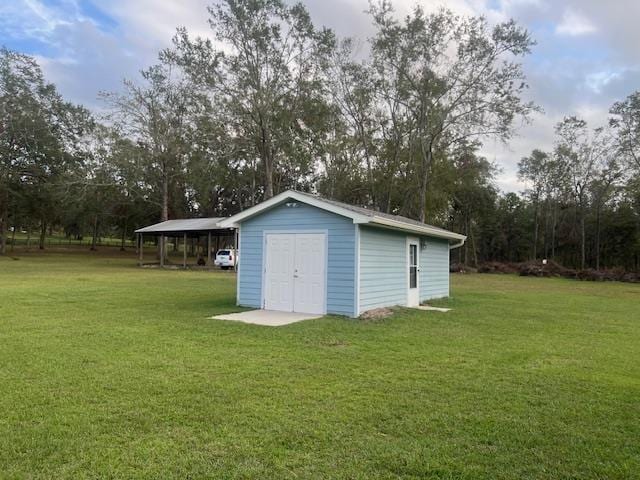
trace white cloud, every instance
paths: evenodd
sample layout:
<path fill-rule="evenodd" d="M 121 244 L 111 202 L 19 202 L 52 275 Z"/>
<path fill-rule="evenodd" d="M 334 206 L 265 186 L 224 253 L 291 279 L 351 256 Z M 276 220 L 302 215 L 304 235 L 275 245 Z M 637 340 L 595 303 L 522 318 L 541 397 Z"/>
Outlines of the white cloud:
<path fill-rule="evenodd" d="M 488 140 L 481 152 L 504 169 L 496 181 L 506 191 L 521 191 L 523 186 L 517 179 L 517 162 L 534 148 L 549 150 L 553 148 L 555 124 L 566 115 L 581 115 L 594 127 L 605 121 L 609 106 L 638 88 L 640 77 L 640 32 L 636 20 L 640 14 L 640 1 L 564 0 L 392 0 L 398 15 L 406 15 L 417 3 L 429 12 L 444 6 L 461 15 L 485 15 L 491 24 L 513 18 L 530 30 L 539 43 L 524 61 L 524 68 L 531 86 L 527 96 L 544 108 L 546 114 L 535 115 L 532 124 L 523 126 L 507 146 Z M 35 39 L 49 46 L 38 57 L 48 79 L 56 83 L 66 98 L 99 109 L 103 105 L 95 99 L 99 90 L 118 90 L 122 78 L 139 78 L 138 71 L 155 62 L 160 49 L 170 46 L 176 27 L 185 26 L 192 35 L 211 36 L 206 7 L 215 0 L 158 1 L 154 0 L 112 0 L 94 4 L 114 22 L 108 29 L 83 15 L 79 0 L 58 0 L 52 4 L 42 0 L 0 0 L 0 36 L 17 39 Z M 373 32 L 370 18 L 364 13 L 369 7 L 368 0 L 301 0 L 306 4 L 315 23 L 333 28 L 339 36 L 353 36 L 363 44 Z M 548 35 L 550 29 L 558 35 Z"/>
<path fill-rule="evenodd" d="M 591 89 L 594 93 L 598 94 L 602 92 L 604 88 L 608 85 L 613 81 L 621 77 L 618 72 L 610 71 L 597 71 L 599 72 L 594 72 L 587 75 L 585 81 L 587 87 Z"/>
<path fill-rule="evenodd" d="M 556 26 L 556 33 L 561 35 L 578 36 L 594 33 L 598 30 L 592 22 L 587 18 L 571 9 L 566 9 L 561 22 Z"/>
<path fill-rule="evenodd" d="M 10 36 L 16 38 L 35 38 L 42 39 L 46 38 L 55 27 L 64 23 L 69 23 L 69 19 L 65 19 L 58 11 L 50 9 L 40 2 L 36 0 L 19 0 L 14 2 L 9 1 L 0 3 L 0 28 L 4 35 Z"/>

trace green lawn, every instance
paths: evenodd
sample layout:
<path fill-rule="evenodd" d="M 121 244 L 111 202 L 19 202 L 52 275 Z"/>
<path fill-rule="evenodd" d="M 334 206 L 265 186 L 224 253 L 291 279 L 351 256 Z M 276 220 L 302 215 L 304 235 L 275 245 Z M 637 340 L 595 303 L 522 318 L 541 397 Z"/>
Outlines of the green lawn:
<path fill-rule="evenodd" d="M 209 320 L 212 314 L 234 310 L 235 277 L 229 273 L 166 271 L 135 268 L 133 257 L 50 254 L 23 255 L 19 260 L 0 258 L 0 477 L 5 478 L 351 478 L 531 479 L 636 478 L 640 471 L 640 285 L 482 275 L 453 276 L 453 311 L 445 314 L 402 310 L 386 320 L 365 322 L 333 317 L 275 328 Z"/>

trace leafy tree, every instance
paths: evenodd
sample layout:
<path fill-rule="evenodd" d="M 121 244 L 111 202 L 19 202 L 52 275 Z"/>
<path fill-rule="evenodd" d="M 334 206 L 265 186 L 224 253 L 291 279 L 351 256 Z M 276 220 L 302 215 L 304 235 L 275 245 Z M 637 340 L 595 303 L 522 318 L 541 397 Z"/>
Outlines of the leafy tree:
<path fill-rule="evenodd" d="M 142 71 L 143 85 L 139 85 L 131 80 L 124 81 L 124 93 L 103 93 L 102 97 L 110 108 L 109 120 L 114 123 L 120 134 L 134 141 L 144 150 L 135 158 L 136 174 L 139 179 L 144 179 L 145 187 L 152 187 L 146 199 L 160 207 L 160 218 L 163 222 L 169 218 L 172 202 L 179 202 L 184 195 L 182 188 L 186 165 L 190 150 L 190 138 L 193 132 L 194 118 L 202 112 L 203 105 L 193 93 L 193 88 L 188 79 L 170 63 L 166 62 Z"/>
<path fill-rule="evenodd" d="M 491 28 L 483 17 L 459 17 L 447 10 L 427 15 L 419 6 L 402 22 L 395 18 L 390 2 L 384 1 L 369 6 L 376 31 L 372 44 L 373 65 L 382 84 L 393 82 L 393 89 L 384 89 L 410 112 L 412 136 L 411 158 L 415 161 L 419 182 L 416 217 L 423 221 L 426 216 L 426 199 L 434 153 L 462 141 L 491 136 L 505 140 L 513 134 L 513 122 L 518 117 L 526 119 L 534 109 L 533 104 L 523 102 L 521 97 L 527 87 L 520 64 L 510 59 L 528 54 L 533 43 L 528 32 L 512 21 L 501 23 Z"/>
<path fill-rule="evenodd" d="M 618 186 L 617 184 L 623 175 L 623 170 L 621 169 L 617 159 L 616 150 L 603 152 L 599 165 L 596 166 L 596 171 L 590 186 L 591 194 L 594 206 L 596 219 L 595 234 L 595 258 L 596 256 L 595 269 L 600 270 L 601 250 L 601 215 L 604 204 L 611 198 Z"/>
<path fill-rule="evenodd" d="M 464 255 L 462 261 L 466 264 L 478 265 L 478 253 L 481 248 L 479 237 L 482 231 L 482 221 L 487 213 L 495 209 L 496 193 L 493 183 L 493 176 L 496 168 L 484 158 L 476 155 L 472 145 L 466 145 L 454 153 L 453 165 L 456 175 L 453 188 L 449 195 L 452 199 L 452 210 L 454 217 L 459 217 L 458 224 L 462 224 L 460 230 L 469 238 L 469 242 L 465 242 L 462 251 Z M 471 248 L 471 259 L 468 253 Z"/>
<path fill-rule="evenodd" d="M 67 171 L 75 169 L 82 161 L 82 139 L 87 130 L 92 128 L 93 123 L 88 111 L 82 107 L 65 102 L 52 84 L 47 83 L 38 64 L 30 57 L 2 48 L 0 52 L 0 255 L 6 251 L 6 231 L 12 204 L 19 197 L 24 210 L 31 216 L 39 219 L 41 226 L 40 247 L 44 249 L 44 241 L 47 225 L 58 216 L 64 192 L 62 181 Z"/>
<path fill-rule="evenodd" d="M 556 157 L 562 165 L 571 186 L 571 193 L 575 201 L 580 233 L 580 267 L 585 269 L 586 259 L 586 235 L 585 224 L 589 190 L 588 189 L 595 176 L 597 166 L 613 149 L 611 137 L 605 129 L 600 128 L 590 131 L 585 121 L 576 117 L 567 117 L 555 127 L 557 136 Z"/>
<path fill-rule="evenodd" d="M 623 101 L 615 103 L 610 110 L 612 117 L 610 120 L 610 124 L 616 131 L 620 152 L 630 160 L 636 168 L 640 170 L 640 91 L 637 91 L 630 95 Z"/>
<path fill-rule="evenodd" d="M 526 192 L 533 205 L 534 228 L 532 246 L 532 258 L 537 259 L 537 252 L 539 233 L 539 225 L 540 203 L 545 192 L 549 191 L 549 185 L 555 172 L 554 164 L 552 159 L 548 153 L 535 149 L 530 156 L 522 158 L 518 165 L 518 174 L 521 180 L 528 182 L 529 186 Z"/>
<path fill-rule="evenodd" d="M 174 59 L 199 83 L 225 112 L 235 137 L 251 148 L 251 152 L 260 162 L 263 173 L 264 197 L 268 198 L 274 195 L 276 175 L 287 175 L 285 163 L 295 160 L 310 161 L 306 155 L 307 120 L 322 90 L 322 73 L 326 60 L 334 47 L 334 34 L 329 30 L 315 28 L 305 7 L 299 3 L 288 5 L 280 0 L 255 0 L 251 1 L 225 0 L 217 3 L 209 8 L 211 27 L 220 46 L 207 39 L 191 39 L 185 29 L 179 29 L 174 41 L 175 50 L 164 52 L 164 57 Z M 302 163 L 299 177 L 310 173 L 311 163 Z"/>

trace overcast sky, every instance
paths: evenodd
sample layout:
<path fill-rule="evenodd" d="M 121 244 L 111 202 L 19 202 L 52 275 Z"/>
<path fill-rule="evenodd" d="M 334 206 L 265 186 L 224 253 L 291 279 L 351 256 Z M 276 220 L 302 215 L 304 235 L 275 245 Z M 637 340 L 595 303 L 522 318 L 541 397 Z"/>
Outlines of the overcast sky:
<path fill-rule="evenodd" d="M 504 146 L 491 140 L 486 142 L 484 154 L 502 168 L 497 184 L 505 191 L 518 191 L 522 189 L 516 178 L 516 162 L 534 148 L 551 149 L 553 145 L 553 126 L 566 115 L 579 115 L 595 126 L 604 122 L 610 104 L 640 89 L 640 0 L 421 0 L 394 0 L 398 15 L 406 13 L 416 2 L 429 11 L 444 6 L 458 13 L 485 16 L 492 22 L 514 18 L 531 32 L 537 43 L 524 65 L 530 86 L 528 97 L 542 107 L 544 114 L 536 115 L 531 125 L 519 126 L 517 137 Z M 0 44 L 37 57 L 49 81 L 54 82 L 67 99 L 84 104 L 91 108 L 101 108 L 97 96 L 98 91 L 119 89 L 123 78 L 137 78 L 138 71 L 155 62 L 159 50 L 168 46 L 177 26 L 186 26 L 192 34 L 209 35 L 205 0 L 0 0 Z M 364 12 L 368 5 L 367 0 L 305 0 L 306 4 L 316 24 L 333 28 L 338 35 L 360 38 L 364 42 L 372 32 L 369 19 Z"/>

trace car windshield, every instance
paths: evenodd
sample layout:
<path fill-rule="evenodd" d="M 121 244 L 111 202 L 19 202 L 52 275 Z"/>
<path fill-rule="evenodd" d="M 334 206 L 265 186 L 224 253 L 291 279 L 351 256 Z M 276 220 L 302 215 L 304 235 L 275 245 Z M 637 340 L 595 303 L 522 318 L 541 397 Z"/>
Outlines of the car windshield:
<path fill-rule="evenodd" d="M 230 251 L 228 250 L 219 250 L 218 253 L 218 255 L 229 255 L 230 253 Z"/>

